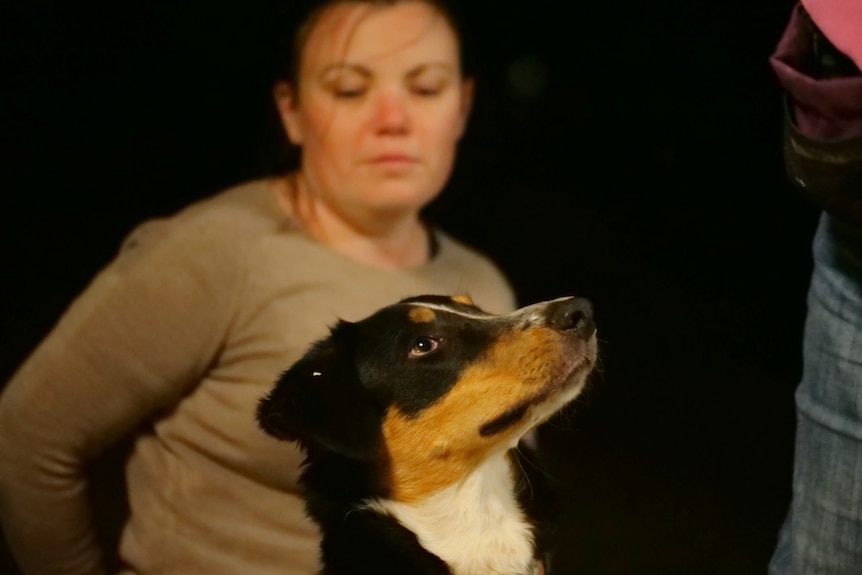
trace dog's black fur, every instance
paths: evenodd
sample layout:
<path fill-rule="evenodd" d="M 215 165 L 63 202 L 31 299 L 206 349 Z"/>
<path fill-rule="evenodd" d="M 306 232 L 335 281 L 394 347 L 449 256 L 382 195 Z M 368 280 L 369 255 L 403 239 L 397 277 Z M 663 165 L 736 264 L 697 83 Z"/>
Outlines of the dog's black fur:
<path fill-rule="evenodd" d="M 595 327 L 589 302 L 571 297 L 542 303 L 502 316 L 487 314 L 463 297 L 425 296 L 403 300 L 357 323 L 341 322 L 281 376 L 272 392 L 260 401 L 257 417 L 264 431 L 278 438 L 298 441 L 307 454 L 301 478 L 308 514 L 321 527 L 321 574 L 448 574 L 497 573 L 493 553 L 487 550 L 458 551 L 446 532 L 464 527 L 455 523 L 458 510 L 480 515 L 487 509 L 482 501 L 456 495 L 467 481 L 501 484 L 514 503 L 503 519 L 527 526 L 525 530 L 502 530 L 498 541 L 516 547 L 521 573 L 536 573 L 552 542 L 555 520 L 553 494 L 535 463 L 526 459 L 527 446 L 512 449 L 523 435 L 553 414 L 579 392 L 596 359 Z M 432 537 L 418 518 L 424 537 L 410 529 L 414 509 L 442 497 L 432 508 L 439 511 L 448 505 L 452 493 L 453 523 Z M 465 540 L 459 543 L 469 549 L 476 541 Z M 525 564 L 524 545 L 530 545 Z"/>

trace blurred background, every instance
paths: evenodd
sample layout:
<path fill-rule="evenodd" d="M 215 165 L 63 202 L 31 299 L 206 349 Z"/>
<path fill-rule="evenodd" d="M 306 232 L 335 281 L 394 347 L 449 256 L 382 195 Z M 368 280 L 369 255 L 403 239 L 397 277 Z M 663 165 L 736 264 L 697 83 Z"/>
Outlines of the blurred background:
<path fill-rule="evenodd" d="M 523 304 L 574 293 L 593 300 L 601 341 L 601 370 L 582 399 L 542 429 L 547 472 L 565 502 L 555 573 L 582 575 L 751 575 L 764 573 L 789 499 L 794 425 L 793 392 L 800 373 L 801 335 L 816 209 L 799 197 L 784 177 L 781 147 L 782 98 L 767 62 L 794 3 L 786 0 L 684 0 L 577 2 L 497 0 L 464 5 L 477 53 L 479 80 L 475 109 L 451 185 L 432 213 L 445 229 L 487 251 L 508 274 Z M 264 172 L 270 124 L 267 46 L 275 0 L 128 0 L 121 2 L 30 0 L 4 3 L 0 10 L 0 153 L 2 275 L 0 373 L 4 382 L 98 269 L 111 259 L 125 234 L 141 220 L 170 213 L 196 199 Z"/>

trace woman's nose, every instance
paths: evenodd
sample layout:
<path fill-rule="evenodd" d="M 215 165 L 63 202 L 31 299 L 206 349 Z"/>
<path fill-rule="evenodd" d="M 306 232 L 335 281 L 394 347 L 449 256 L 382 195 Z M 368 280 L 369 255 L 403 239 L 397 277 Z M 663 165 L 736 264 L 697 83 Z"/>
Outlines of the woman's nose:
<path fill-rule="evenodd" d="M 404 95 L 394 93 L 380 93 L 376 105 L 376 116 L 377 132 L 384 134 L 399 134 L 406 133 L 410 127 L 410 115 L 408 109 L 408 104 Z"/>

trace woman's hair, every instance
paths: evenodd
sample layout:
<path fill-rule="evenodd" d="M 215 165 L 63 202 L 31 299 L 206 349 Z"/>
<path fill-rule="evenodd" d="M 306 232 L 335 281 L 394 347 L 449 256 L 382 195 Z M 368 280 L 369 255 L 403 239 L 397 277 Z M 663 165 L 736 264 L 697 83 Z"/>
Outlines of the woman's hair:
<path fill-rule="evenodd" d="M 285 0 L 283 8 L 271 21 L 272 53 L 273 58 L 270 64 L 270 85 L 285 81 L 296 93 L 299 83 L 299 67 L 309 34 L 325 9 L 333 5 L 344 3 L 366 4 L 384 7 L 418 0 Z M 272 142 L 265 154 L 263 171 L 270 175 L 282 174 L 296 169 L 300 161 L 300 149 L 289 142 L 282 128 L 275 104 L 270 100 L 270 119 L 266 129 L 272 133 L 267 139 Z M 475 73 L 475 62 L 465 20 L 455 0 L 419 0 L 434 8 L 450 25 L 458 42 L 459 60 L 462 76 L 471 78 Z"/>
<path fill-rule="evenodd" d="M 343 3 L 365 4 L 382 7 L 393 6 L 410 1 L 421 1 L 436 9 L 446 20 L 455 33 L 458 42 L 460 65 L 463 76 L 472 76 L 474 72 L 472 48 L 467 35 L 465 19 L 461 15 L 457 4 L 450 0 L 303 0 L 290 3 L 292 13 L 286 26 L 280 26 L 280 41 L 277 46 L 273 80 L 286 82 L 295 88 L 299 85 L 299 68 L 306 42 L 311 31 L 325 9 L 333 5 Z M 290 34 L 283 34 L 284 30 L 290 30 Z"/>

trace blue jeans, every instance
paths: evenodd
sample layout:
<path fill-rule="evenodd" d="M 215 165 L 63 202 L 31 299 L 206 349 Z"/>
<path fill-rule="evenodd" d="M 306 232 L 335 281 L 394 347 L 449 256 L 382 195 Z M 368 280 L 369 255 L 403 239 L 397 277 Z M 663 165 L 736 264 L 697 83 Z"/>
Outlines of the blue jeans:
<path fill-rule="evenodd" d="M 793 499 L 769 568 L 770 575 L 862 575 L 862 229 L 848 226 L 824 214 L 821 218 L 813 244 L 814 267 L 809 292 L 803 347 L 803 375 L 796 392 L 797 423 L 793 480 Z"/>

